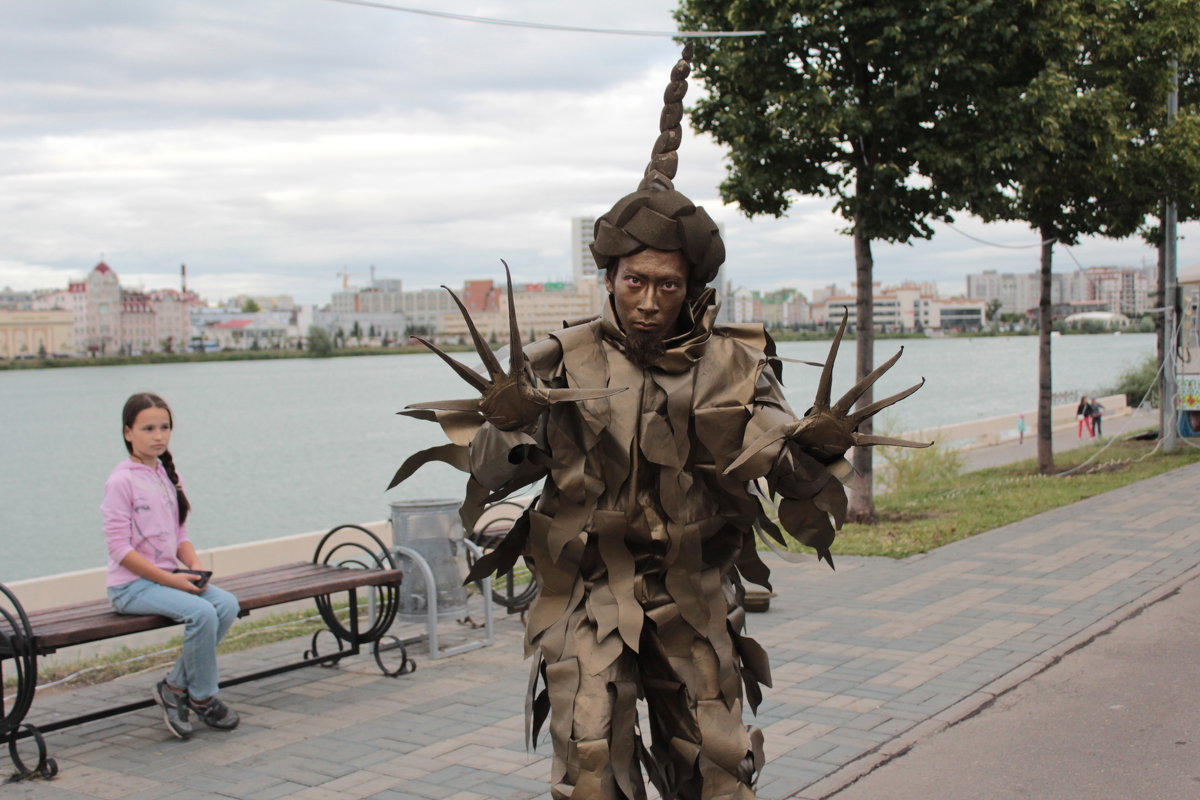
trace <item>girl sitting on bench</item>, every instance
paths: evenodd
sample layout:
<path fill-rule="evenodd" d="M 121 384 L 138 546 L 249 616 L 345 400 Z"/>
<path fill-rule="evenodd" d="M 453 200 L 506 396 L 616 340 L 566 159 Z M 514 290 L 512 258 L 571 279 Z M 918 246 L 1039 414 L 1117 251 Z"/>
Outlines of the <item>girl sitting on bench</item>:
<path fill-rule="evenodd" d="M 238 714 L 216 697 L 218 688 L 217 645 L 237 616 L 240 606 L 235 596 L 209 583 L 184 524 L 190 507 L 168 446 L 173 426 L 171 410 L 160 396 L 141 392 L 128 398 L 122 413 L 123 439 L 130 458 L 118 464 L 107 480 L 101 507 L 108 550 L 107 594 L 119 613 L 142 615 L 157 614 L 185 624 L 183 651 L 171 672 L 153 688 L 154 701 L 161 706 L 167 728 L 176 738 L 189 739 L 193 730 L 189 717 L 192 711 L 211 728 L 231 731 L 239 722 Z"/>

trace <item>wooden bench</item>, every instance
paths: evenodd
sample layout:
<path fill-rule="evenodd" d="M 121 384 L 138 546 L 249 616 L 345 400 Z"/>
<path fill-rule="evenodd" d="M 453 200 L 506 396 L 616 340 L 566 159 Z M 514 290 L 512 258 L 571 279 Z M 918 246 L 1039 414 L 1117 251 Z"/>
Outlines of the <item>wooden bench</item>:
<path fill-rule="evenodd" d="M 311 646 L 298 661 L 221 681 L 222 688 L 313 665 L 331 665 L 348 656 L 359 654 L 363 646 L 370 644 L 377 664 L 386 675 L 394 676 L 411 672 L 413 667 L 400 641 L 386 634 L 397 612 L 402 574 L 387 547 L 373 534 L 360 526 L 344 525 L 329 531 L 318 545 L 313 560 L 213 578 L 213 583 L 237 596 L 242 617 L 254 610 L 312 598 L 329 633 L 336 639 L 337 651 L 322 655 L 317 652 L 317 634 L 313 634 Z M 50 778 L 58 771 L 55 761 L 48 757 L 43 735 L 60 729 L 152 706 L 151 698 L 36 726 L 24 722 L 37 688 L 37 658 L 67 647 L 175 625 L 175 621 L 156 615 L 124 615 L 116 613 L 106 599 L 26 613 L 13 593 L 0 583 L 0 686 L 3 682 L 5 661 L 14 663 L 18 686 L 10 704 L 0 695 L 0 744 L 7 744 L 16 772 L 10 780 L 39 776 Z M 390 671 L 383 663 L 381 643 L 385 637 L 401 648 L 400 667 Z M 364 587 L 372 590 L 371 613 L 365 630 L 360 626 L 357 591 Z M 18 751 L 18 740 L 32 738 L 37 746 L 37 764 L 28 769 Z M 345 592 L 348 596 L 348 622 L 339 621 L 330 597 Z"/>

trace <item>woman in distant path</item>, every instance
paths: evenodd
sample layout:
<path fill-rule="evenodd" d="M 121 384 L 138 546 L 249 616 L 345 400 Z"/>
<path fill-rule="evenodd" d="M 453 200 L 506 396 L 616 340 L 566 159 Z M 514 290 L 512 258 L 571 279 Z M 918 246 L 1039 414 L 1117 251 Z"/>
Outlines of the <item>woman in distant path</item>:
<path fill-rule="evenodd" d="M 155 686 L 152 697 L 162 708 L 168 730 L 179 739 L 189 738 L 193 730 L 189 717 L 193 711 L 209 727 L 231 731 L 239 722 L 238 715 L 218 698 L 217 645 L 237 616 L 240 604 L 232 594 L 208 583 L 185 524 L 190 507 L 168 446 L 174 421 L 168 405 L 156 394 L 140 393 L 127 399 L 122 416 L 124 444 L 131 457 L 116 466 L 106 483 L 101 508 L 108 551 L 107 574 L 108 595 L 117 612 L 129 614 L 158 614 L 185 624 L 183 651 L 169 675 Z M 194 573 L 176 571 L 181 563 Z"/>
<path fill-rule="evenodd" d="M 1092 426 L 1092 415 L 1091 406 L 1086 396 L 1081 396 L 1076 412 L 1078 424 L 1077 427 L 1077 438 L 1082 439 L 1084 431 L 1086 429 L 1090 438 L 1094 438 Z"/>

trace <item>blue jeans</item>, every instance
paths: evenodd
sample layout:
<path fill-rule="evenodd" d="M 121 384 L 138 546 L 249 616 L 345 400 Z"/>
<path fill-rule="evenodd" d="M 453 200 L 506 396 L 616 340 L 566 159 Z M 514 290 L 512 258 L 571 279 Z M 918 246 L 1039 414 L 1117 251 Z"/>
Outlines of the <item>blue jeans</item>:
<path fill-rule="evenodd" d="M 202 594 L 196 595 L 158 584 L 143 578 L 107 589 L 108 597 L 118 613 L 140 615 L 157 614 L 185 624 L 183 651 L 166 680 L 171 687 L 187 690 L 192 700 L 203 701 L 215 695 L 218 689 L 217 646 L 238 615 L 239 603 L 234 595 L 211 584 L 206 587 Z"/>

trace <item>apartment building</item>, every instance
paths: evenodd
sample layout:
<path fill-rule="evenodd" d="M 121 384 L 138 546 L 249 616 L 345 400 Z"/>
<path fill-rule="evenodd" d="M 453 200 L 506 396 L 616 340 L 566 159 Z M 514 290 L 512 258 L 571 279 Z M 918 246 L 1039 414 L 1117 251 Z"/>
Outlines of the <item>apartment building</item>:
<path fill-rule="evenodd" d="M 956 331 L 981 329 L 986 321 L 987 302 L 980 298 L 942 298 L 933 283 L 906 282 L 897 286 L 885 287 L 878 283 L 874 284 L 873 299 L 873 326 L 876 331 L 885 332 Z M 855 292 L 832 285 L 815 291 L 810 307 L 812 322 L 828 327 L 839 324 L 845 308 L 851 328 L 857 327 L 857 297 Z"/>
<path fill-rule="evenodd" d="M 1110 266 L 1095 266 L 1077 270 L 1051 273 L 1050 303 L 1065 308 L 1078 303 L 1099 304 L 1096 309 L 1124 314 L 1130 317 L 1140 317 L 1153 305 L 1152 298 L 1157 283 L 1154 269 Z M 1041 276 L 1039 272 L 1019 273 L 998 273 L 994 269 L 967 276 L 967 292 L 969 296 L 982 298 L 987 302 L 999 300 L 999 313 L 1028 314 L 1039 305 L 1041 293 Z"/>
<path fill-rule="evenodd" d="M 562 328 L 564 323 L 594 317 L 602 295 L 602 289 L 595 281 L 586 280 L 582 287 L 567 282 L 554 282 L 513 284 L 513 299 L 523 340 L 527 342 Z M 491 281 L 470 281 L 464 289 L 464 297 L 472 297 L 473 303 L 467 305 L 476 327 L 485 338 L 500 343 L 509 342 L 509 320 L 506 288 Z M 456 307 L 453 312 L 444 313 L 437 335 L 439 340 L 452 342 L 469 341 L 469 331 Z"/>

